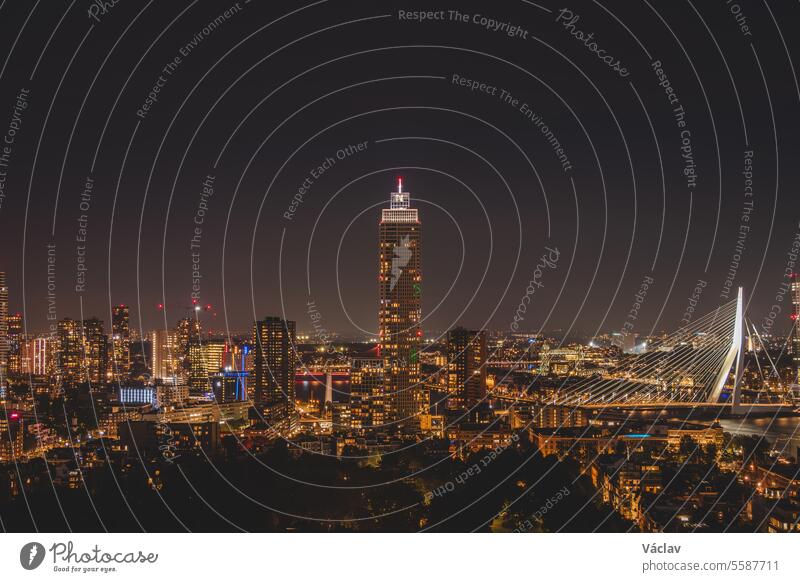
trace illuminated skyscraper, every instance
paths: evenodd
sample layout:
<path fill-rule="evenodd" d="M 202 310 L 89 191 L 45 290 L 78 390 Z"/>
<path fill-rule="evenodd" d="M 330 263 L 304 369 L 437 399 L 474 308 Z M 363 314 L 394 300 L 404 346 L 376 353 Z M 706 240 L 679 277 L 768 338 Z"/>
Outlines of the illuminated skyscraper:
<path fill-rule="evenodd" d="M 169 381 L 174 383 L 178 372 L 179 362 L 176 356 L 177 351 L 176 342 L 176 333 L 170 330 L 158 329 L 150 333 L 152 356 L 151 368 L 153 379 Z"/>
<path fill-rule="evenodd" d="M 350 379 L 351 387 L 350 398 L 351 420 L 352 428 L 359 429 L 377 428 L 385 423 L 384 382 L 384 372 L 382 359 L 376 358 L 363 358 L 353 360 Z M 343 427 L 333 427 L 341 429 Z"/>
<path fill-rule="evenodd" d="M 8 363 L 9 346 L 8 297 L 8 290 L 5 272 L 0 272 L 0 389 L 4 389 L 7 385 Z"/>
<path fill-rule="evenodd" d="M 209 339 L 202 342 L 203 348 L 203 359 L 207 374 L 218 374 L 225 366 L 226 356 L 231 349 L 225 339 Z"/>
<path fill-rule="evenodd" d="M 188 363 L 189 367 L 188 374 L 188 383 L 191 391 L 196 394 L 207 390 L 209 381 L 207 369 L 203 352 L 203 346 L 198 339 L 189 342 L 188 347 Z"/>
<path fill-rule="evenodd" d="M 296 325 L 294 321 L 289 321 L 276 317 L 268 317 L 263 320 L 255 322 L 253 328 L 253 341 L 255 353 L 254 362 L 255 375 L 254 400 L 258 406 L 267 406 L 280 411 L 279 417 L 287 418 L 294 412 L 295 378 L 297 358 L 295 349 L 296 335 Z"/>
<path fill-rule="evenodd" d="M 20 375 L 22 372 L 22 363 L 21 358 L 22 354 L 23 332 L 23 319 L 20 313 L 8 315 L 8 374 L 12 376 Z"/>
<path fill-rule="evenodd" d="M 391 418 L 407 431 L 415 431 L 418 426 L 418 414 L 428 411 L 429 393 L 419 382 L 419 348 L 421 341 L 421 227 L 417 209 L 410 207 L 410 194 L 402 191 L 402 179 L 398 183 L 398 191 L 391 193 L 390 208 L 383 209 L 379 229 L 379 338 L 385 374 L 387 404 Z"/>
<path fill-rule="evenodd" d="M 486 335 L 484 331 L 471 331 L 461 328 L 457 328 L 448 332 L 447 345 L 449 404 L 451 408 L 459 410 L 467 410 L 473 408 L 483 400 L 486 394 Z"/>
<path fill-rule="evenodd" d="M 112 308 L 112 323 L 111 372 L 112 378 L 116 381 L 120 381 L 128 378 L 131 364 L 130 357 L 131 337 L 130 332 L 129 309 L 127 305 L 117 305 Z"/>
<path fill-rule="evenodd" d="M 202 334 L 202 328 L 199 320 L 191 317 L 179 319 L 177 324 L 176 333 L 176 350 L 174 356 L 179 363 L 181 368 L 180 374 L 183 375 L 184 371 L 188 372 L 190 367 L 189 354 L 189 349 L 191 342 L 200 342 Z"/>
<path fill-rule="evenodd" d="M 189 371 L 189 387 L 196 392 L 209 392 L 209 376 L 219 374 L 223 366 L 223 361 L 228 348 L 225 340 L 214 339 L 206 340 L 191 340 L 188 349 Z"/>
<path fill-rule="evenodd" d="M 58 370 L 63 382 L 70 386 L 87 381 L 83 363 L 84 355 L 82 330 L 78 321 L 68 318 L 64 318 L 58 322 L 57 330 L 58 334 Z"/>
<path fill-rule="evenodd" d="M 104 328 L 104 322 L 96 318 L 85 319 L 83 326 L 83 343 L 84 363 L 88 380 L 93 384 L 103 383 L 107 381 L 108 359 L 108 337 L 105 333 Z"/>

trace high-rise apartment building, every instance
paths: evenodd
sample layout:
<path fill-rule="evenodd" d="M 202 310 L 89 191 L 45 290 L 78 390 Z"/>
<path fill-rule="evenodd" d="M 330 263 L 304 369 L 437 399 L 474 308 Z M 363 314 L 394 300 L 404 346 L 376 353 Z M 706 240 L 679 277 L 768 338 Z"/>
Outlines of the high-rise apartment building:
<path fill-rule="evenodd" d="M 112 324 L 110 370 L 112 379 L 118 382 L 126 379 L 129 377 L 131 366 L 131 343 L 129 307 L 125 305 L 117 305 L 112 308 Z"/>
<path fill-rule="evenodd" d="M 105 333 L 103 321 L 96 318 L 90 318 L 83 321 L 83 349 L 84 359 L 83 363 L 86 369 L 86 376 L 91 384 L 97 384 L 107 382 L 108 360 L 108 337 Z"/>
<path fill-rule="evenodd" d="M 63 382 L 70 386 L 86 381 L 86 370 L 84 363 L 83 331 L 79 321 L 68 318 L 64 318 L 57 323 L 58 348 L 58 372 Z"/>
<path fill-rule="evenodd" d="M 382 358 L 361 358 L 353 360 L 350 379 L 351 386 L 350 399 L 351 419 L 352 429 L 372 429 L 381 427 L 385 422 L 385 415 L 384 372 Z"/>
<path fill-rule="evenodd" d="M 386 396 L 390 415 L 395 422 L 406 430 L 414 431 L 418 424 L 418 415 L 427 411 L 429 407 L 429 393 L 420 383 L 419 353 L 422 331 L 420 326 L 422 281 L 421 268 L 421 226 L 417 209 L 410 207 L 410 194 L 402 191 L 402 180 L 398 180 L 398 191 L 391 193 L 390 208 L 382 210 L 379 232 L 379 339 L 385 374 Z"/>
<path fill-rule="evenodd" d="M 203 346 L 198 339 L 189 342 L 187 350 L 188 364 L 188 384 L 191 391 L 196 394 L 200 392 L 207 391 L 209 384 L 208 370 L 206 364 Z"/>
<path fill-rule="evenodd" d="M 178 351 L 175 332 L 171 330 L 161 329 L 150 332 L 151 350 L 152 350 L 151 365 L 152 377 L 155 379 L 168 381 L 174 383 L 178 373 L 180 362 L 177 356 Z"/>
<path fill-rule="evenodd" d="M 183 372 L 189 372 L 191 365 L 189 358 L 189 353 L 190 345 L 194 342 L 200 342 L 202 337 L 202 327 L 200 321 L 193 317 L 187 317 L 179 320 L 176 327 L 176 338 L 175 336 L 176 347 L 175 358 L 179 362 L 181 369 L 180 374 L 184 376 Z"/>
<path fill-rule="evenodd" d="M 447 335 L 447 346 L 449 407 L 458 410 L 466 410 L 471 409 L 481 402 L 486 396 L 486 335 L 484 331 L 471 331 L 460 327 L 449 331 Z"/>
<path fill-rule="evenodd" d="M 19 375 L 26 375 L 33 374 L 34 351 L 36 338 L 32 338 L 30 339 L 26 339 L 21 342 L 20 349 L 20 368 Z"/>
<path fill-rule="evenodd" d="M 223 369 L 225 357 L 229 350 L 227 342 L 222 339 L 210 339 L 206 340 L 191 340 L 188 349 L 189 371 L 189 386 L 194 392 L 209 391 L 209 376 L 218 374 Z"/>
<path fill-rule="evenodd" d="M 23 319 L 21 314 L 17 313 L 8 315 L 8 366 L 7 371 L 10 376 L 19 376 L 22 372 L 22 359 L 23 327 Z"/>
<path fill-rule="evenodd" d="M 269 317 L 254 323 L 253 329 L 254 361 L 254 400 L 257 406 L 265 406 L 284 405 L 286 417 L 292 413 L 294 404 L 296 363 L 297 361 L 295 344 L 296 338 L 296 325 L 294 321 L 289 321 L 276 317 Z"/>
<path fill-rule="evenodd" d="M 43 335 L 24 340 L 21 345 L 21 374 L 25 375 L 46 376 L 50 375 L 57 371 L 58 359 L 58 340 L 49 336 Z"/>
<path fill-rule="evenodd" d="M 226 355 L 230 352 L 230 347 L 226 340 L 222 339 L 207 339 L 202 342 L 203 348 L 203 360 L 207 374 L 215 374 L 221 371 L 225 366 Z"/>

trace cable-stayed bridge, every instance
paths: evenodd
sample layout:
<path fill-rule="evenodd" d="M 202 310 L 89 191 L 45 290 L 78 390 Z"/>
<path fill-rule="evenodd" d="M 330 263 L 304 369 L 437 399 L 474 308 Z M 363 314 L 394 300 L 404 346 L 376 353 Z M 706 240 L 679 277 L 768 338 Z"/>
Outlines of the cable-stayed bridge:
<path fill-rule="evenodd" d="M 725 406 L 730 413 L 769 412 L 792 409 L 791 404 L 741 404 L 741 382 L 744 364 L 746 334 L 750 329 L 744 317 L 744 296 L 740 287 L 736 298 L 685 326 L 649 345 L 644 353 L 626 356 L 619 365 L 600 376 L 588 378 L 557 391 L 548 405 L 596 409 L 611 408 L 639 408 L 644 409 L 700 407 L 720 408 Z"/>

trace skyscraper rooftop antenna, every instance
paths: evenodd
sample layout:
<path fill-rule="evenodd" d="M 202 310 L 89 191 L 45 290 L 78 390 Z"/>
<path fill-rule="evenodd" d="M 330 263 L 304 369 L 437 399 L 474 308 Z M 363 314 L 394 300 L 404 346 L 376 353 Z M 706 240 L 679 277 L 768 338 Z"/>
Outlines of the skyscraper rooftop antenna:
<path fill-rule="evenodd" d="M 390 210 L 410 210 L 410 194 L 403 191 L 403 177 L 397 177 L 397 191 L 390 192 Z M 417 217 L 411 217 L 409 213 L 408 219 L 417 220 Z"/>

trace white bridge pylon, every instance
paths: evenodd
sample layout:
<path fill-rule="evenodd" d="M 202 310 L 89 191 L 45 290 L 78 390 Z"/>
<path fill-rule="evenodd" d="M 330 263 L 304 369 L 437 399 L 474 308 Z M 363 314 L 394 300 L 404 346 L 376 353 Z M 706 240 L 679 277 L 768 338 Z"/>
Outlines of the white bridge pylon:
<path fill-rule="evenodd" d="M 734 370 L 733 387 L 730 397 L 724 403 L 735 407 L 740 404 L 741 380 L 744 368 L 745 346 L 744 292 L 739 287 L 736 299 L 729 301 L 673 332 L 648 343 L 646 350 L 638 354 L 628 354 L 613 368 L 561 388 L 554 397 L 550 404 L 578 407 L 641 406 L 680 404 L 702 405 L 719 403 L 732 370 Z"/>
<path fill-rule="evenodd" d="M 739 286 L 736 305 L 734 329 L 730 347 L 709 396 L 708 403 L 714 403 L 718 402 L 732 367 L 735 365 L 735 372 L 731 403 L 734 408 L 740 404 L 741 381 L 743 370 L 744 344 L 743 316 L 744 306 L 743 288 Z"/>

